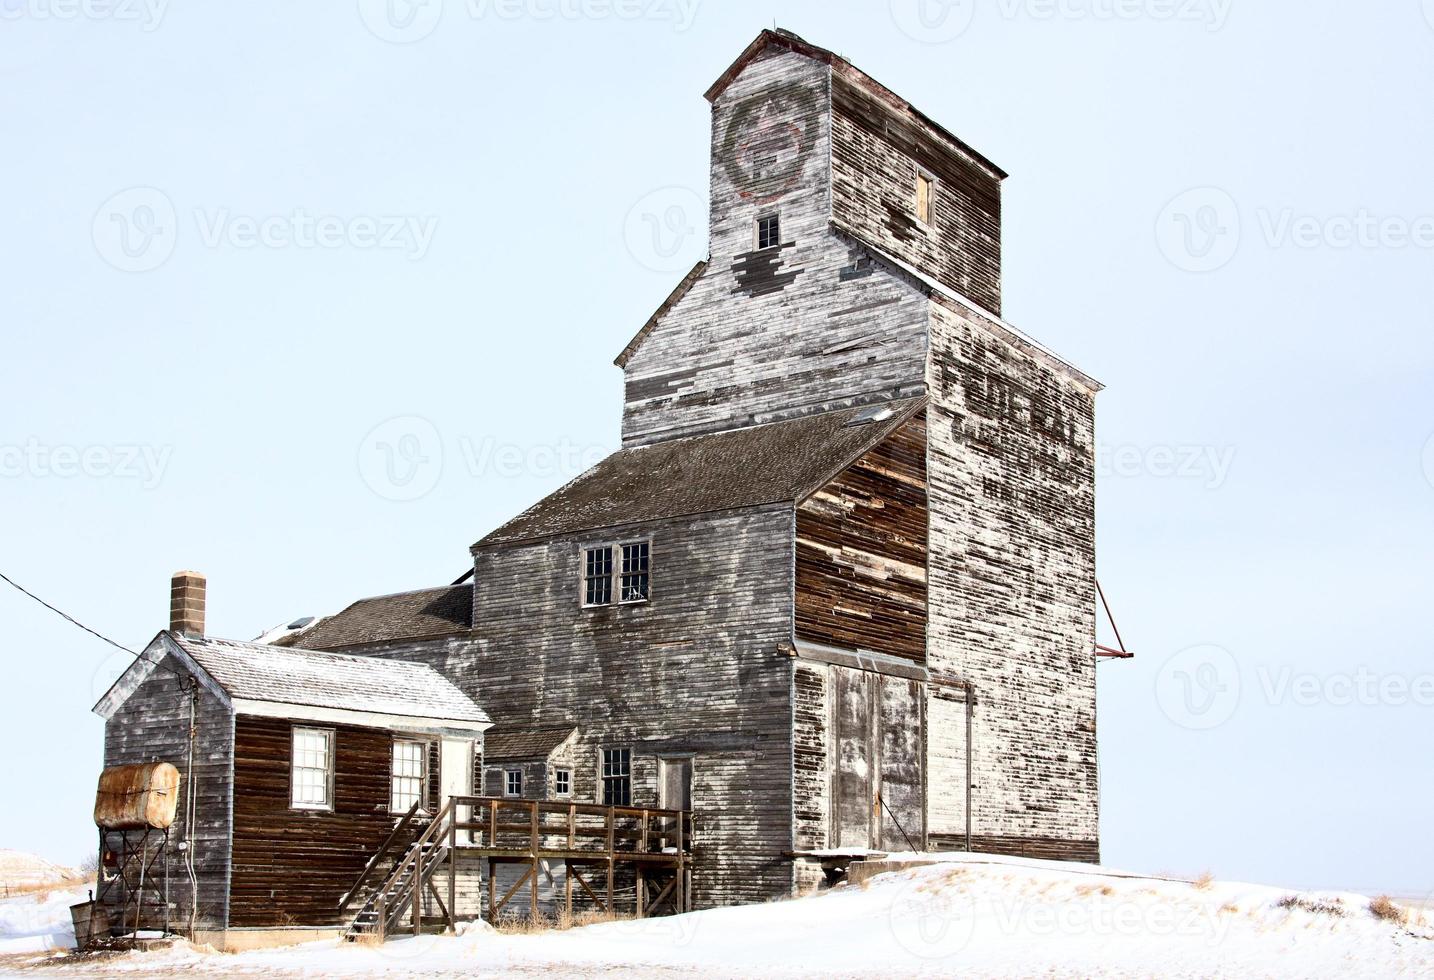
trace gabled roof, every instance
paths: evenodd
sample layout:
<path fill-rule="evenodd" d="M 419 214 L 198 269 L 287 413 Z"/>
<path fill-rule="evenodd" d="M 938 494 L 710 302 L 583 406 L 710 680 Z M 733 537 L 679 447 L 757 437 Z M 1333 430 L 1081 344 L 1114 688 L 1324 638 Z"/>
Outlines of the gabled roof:
<path fill-rule="evenodd" d="M 853 408 L 621 450 L 480 540 L 473 549 L 679 517 L 799 501 L 825 484 L 854 460 L 887 437 L 924 405 L 923 397 L 881 403 L 891 413 L 870 423 L 847 425 L 866 410 Z"/>
<path fill-rule="evenodd" d="M 408 728 L 448 727 L 479 730 L 492 724 L 484 711 L 442 675 L 426 664 L 273 646 L 166 632 L 160 633 L 93 709 L 103 717 L 110 718 L 167 656 L 178 663 L 236 713 L 254 715 Z"/>
<path fill-rule="evenodd" d="M 792 32 L 783 29 L 763 30 L 705 93 L 708 102 L 714 102 L 752 61 L 770 47 L 783 48 L 831 66 L 878 98 L 891 109 L 899 114 L 908 115 L 1001 179 L 1009 176 L 1006 172 L 957 136 L 881 83 L 838 54 L 809 42 Z"/>
<path fill-rule="evenodd" d="M 697 262 L 652 315 L 637 332 L 614 361 L 615 366 L 624 368 L 655 327 L 660 319 L 682 300 L 691 288 L 704 274 L 708 265 L 708 260 L 704 259 Z"/>
<path fill-rule="evenodd" d="M 424 638 L 466 631 L 472 627 L 473 588 L 471 584 L 431 588 L 358 600 L 337 614 L 320 619 L 308 628 L 275 641 L 275 646 L 323 650 L 398 640 Z"/>
<path fill-rule="evenodd" d="M 500 761 L 546 759 L 575 733 L 577 727 L 569 725 L 557 727 L 522 729 L 509 728 L 505 729 L 493 728 L 484 734 L 484 761 Z"/>

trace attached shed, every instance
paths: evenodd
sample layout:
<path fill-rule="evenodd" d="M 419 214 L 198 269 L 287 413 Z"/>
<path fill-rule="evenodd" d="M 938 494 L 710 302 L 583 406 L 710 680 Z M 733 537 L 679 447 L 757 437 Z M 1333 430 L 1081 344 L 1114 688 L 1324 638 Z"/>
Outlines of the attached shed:
<path fill-rule="evenodd" d="M 179 815 L 169 837 L 175 924 L 196 938 L 232 948 L 264 940 L 263 932 L 298 928 L 336 934 L 345 921 L 339 905 L 369 861 L 414 804 L 431 814 L 447 796 L 472 794 L 482 765 L 482 734 L 492 723 L 476 703 L 428 665 L 247 643 L 164 630 L 93 709 L 105 720 L 105 766 L 168 761 L 181 771 Z"/>

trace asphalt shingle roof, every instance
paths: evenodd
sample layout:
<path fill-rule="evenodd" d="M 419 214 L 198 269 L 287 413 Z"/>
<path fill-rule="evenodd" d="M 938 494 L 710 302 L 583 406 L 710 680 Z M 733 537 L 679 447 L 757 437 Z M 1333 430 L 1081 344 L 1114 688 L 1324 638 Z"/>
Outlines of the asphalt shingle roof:
<path fill-rule="evenodd" d="M 530 759 L 544 759 L 575 731 L 575 725 L 563 727 L 541 728 L 520 730 L 516 729 L 490 729 L 484 736 L 484 758 L 491 761 Z"/>
<path fill-rule="evenodd" d="M 705 435 L 674 439 L 619 451 L 479 541 L 476 548 L 650 521 L 800 500 L 823 485 L 847 465 L 891 434 L 925 402 L 922 398 L 885 402 L 891 416 L 867 424 L 847 425 L 867 408 L 854 408 Z"/>
<path fill-rule="evenodd" d="M 358 600 L 339 613 L 322 619 L 306 629 L 284 637 L 276 644 L 285 647 L 301 646 L 307 649 L 333 649 L 363 644 L 442 635 L 471 629 L 473 593 L 471 584 L 433 588 Z"/>
<path fill-rule="evenodd" d="M 169 636 L 233 698 L 296 705 L 421 718 L 484 723 L 490 720 L 484 711 L 446 678 L 425 664 L 176 634 Z"/>

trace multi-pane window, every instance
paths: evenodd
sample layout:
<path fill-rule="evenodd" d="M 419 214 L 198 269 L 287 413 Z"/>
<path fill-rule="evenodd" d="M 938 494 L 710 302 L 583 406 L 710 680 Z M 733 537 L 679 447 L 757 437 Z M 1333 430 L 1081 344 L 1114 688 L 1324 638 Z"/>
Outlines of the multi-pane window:
<path fill-rule="evenodd" d="M 603 749 L 602 756 L 601 779 L 604 805 L 613 806 L 628 806 L 631 802 L 631 753 L 629 749 Z"/>
<path fill-rule="evenodd" d="M 644 601 L 648 598 L 649 582 L 649 542 L 640 542 L 621 545 L 620 602 L 633 602 Z"/>
<path fill-rule="evenodd" d="M 935 180 L 927 174 L 918 171 L 916 182 L 916 210 L 918 220 L 928 225 L 933 223 L 933 203 L 935 191 Z"/>
<path fill-rule="evenodd" d="M 586 548 L 583 553 L 582 601 L 585 606 L 592 607 L 611 605 L 614 601 L 621 603 L 645 603 L 650 597 L 650 542 L 639 541 Z"/>
<path fill-rule="evenodd" d="M 521 769 L 510 769 L 505 771 L 505 795 L 511 797 L 521 797 L 523 789 L 523 774 Z"/>
<path fill-rule="evenodd" d="M 778 215 L 769 215 L 758 219 L 757 226 L 757 245 L 759 249 L 774 247 L 780 244 L 780 220 Z"/>
<path fill-rule="evenodd" d="M 292 734 L 291 775 L 291 807 L 304 809 L 332 809 L 333 731 L 295 727 Z"/>
<path fill-rule="evenodd" d="M 554 793 L 558 796 L 570 796 L 572 791 L 571 786 L 571 770 L 563 768 L 557 768 L 554 773 Z"/>
<path fill-rule="evenodd" d="M 612 602 L 613 549 L 610 545 L 586 550 L 585 558 L 584 603 L 589 606 L 604 605 Z"/>
<path fill-rule="evenodd" d="M 405 813 L 423 797 L 426 756 L 426 744 L 416 741 L 399 740 L 394 742 L 392 750 L 391 811 Z"/>

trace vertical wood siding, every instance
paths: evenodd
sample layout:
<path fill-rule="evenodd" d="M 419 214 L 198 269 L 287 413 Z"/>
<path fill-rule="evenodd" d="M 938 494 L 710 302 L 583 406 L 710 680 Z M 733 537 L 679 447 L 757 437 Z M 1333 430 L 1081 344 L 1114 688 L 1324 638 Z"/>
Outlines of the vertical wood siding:
<path fill-rule="evenodd" d="M 181 771 L 178 816 L 170 834 L 170 888 L 174 925 L 187 927 L 191 894 L 183 854 L 176 845 L 187 839 L 192 840 L 197 883 L 198 912 L 197 929 L 222 929 L 226 921 L 229 866 L 230 788 L 234 720 L 226 707 L 201 686 L 195 715 L 196 739 L 193 773 L 188 770 L 190 696 L 175 673 L 185 675 L 185 668 L 167 656 L 105 725 L 104 765 L 108 766 L 167 761 Z M 191 778 L 197 791 L 196 818 L 192 832 L 186 825 L 184 813 Z"/>
<path fill-rule="evenodd" d="M 796 553 L 796 624 L 798 638 L 841 648 L 873 650 L 924 664 L 926 643 L 927 561 L 926 437 L 924 413 L 911 420 L 798 507 Z"/>

